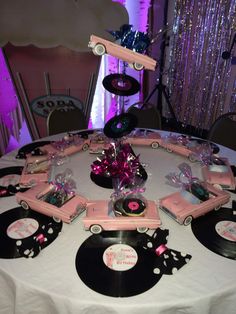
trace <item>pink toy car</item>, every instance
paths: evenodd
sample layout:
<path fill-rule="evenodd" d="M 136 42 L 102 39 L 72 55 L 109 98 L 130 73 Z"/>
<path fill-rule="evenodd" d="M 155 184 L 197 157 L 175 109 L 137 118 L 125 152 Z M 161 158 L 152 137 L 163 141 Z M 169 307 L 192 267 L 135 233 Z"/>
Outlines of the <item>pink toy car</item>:
<path fill-rule="evenodd" d="M 59 204 L 58 203 L 58 199 L 53 198 L 53 194 L 56 187 L 52 184 L 46 183 L 40 183 L 25 192 L 20 192 L 16 193 L 16 199 L 19 204 L 26 210 L 30 208 L 41 213 L 51 217 L 58 222 L 61 220 L 67 223 L 70 223 L 79 215 L 86 209 L 87 199 L 81 196 L 77 195 L 72 195 L 67 199 Z"/>
<path fill-rule="evenodd" d="M 209 198 L 203 201 L 188 191 L 184 190 L 169 195 L 159 200 L 159 208 L 165 212 L 171 217 L 181 224 L 187 225 L 191 223 L 192 219 L 201 216 L 214 209 L 216 210 L 220 208 L 224 204 L 225 204 L 229 201 L 230 197 L 229 193 L 218 189 L 207 183 L 201 183 L 201 186 L 203 186 L 209 194 Z M 202 195 L 205 193 L 204 189 Z"/>
<path fill-rule="evenodd" d="M 100 56 L 104 55 L 106 53 L 110 55 L 118 58 L 124 61 L 128 62 L 129 66 L 134 69 L 138 71 L 145 69 L 154 71 L 156 68 L 157 62 L 153 59 L 145 55 L 140 54 L 122 46 L 94 35 L 92 35 L 91 34 L 88 46 L 90 49 L 91 47 L 94 54 Z"/>
<path fill-rule="evenodd" d="M 203 166 L 202 169 L 202 174 L 205 181 L 217 187 L 217 186 L 223 189 L 225 189 L 234 190 L 236 186 L 235 178 L 230 165 L 227 158 L 221 158 L 215 157 L 212 162 L 211 164 Z"/>
<path fill-rule="evenodd" d="M 83 221 L 85 229 L 90 231 L 95 234 L 99 234 L 103 230 L 136 230 L 141 233 L 145 232 L 149 229 L 155 229 L 160 227 L 161 223 L 159 215 L 158 210 L 154 201 L 148 201 L 148 205 L 144 216 L 137 216 L 133 217 L 129 216 L 116 216 L 110 206 L 108 201 L 95 201 L 92 203 L 88 203 L 86 213 L 86 217 L 83 218 Z"/>
<path fill-rule="evenodd" d="M 194 141 L 190 141 L 190 138 L 181 135 L 179 136 L 174 136 L 169 138 L 171 139 L 164 140 L 159 144 L 169 152 L 173 152 L 185 157 L 190 158 L 188 159 L 192 162 L 196 162 L 198 160 L 197 155 L 201 150 L 202 145 Z"/>
<path fill-rule="evenodd" d="M 90 143 L 90 139 L 85 139 L 81 138 L 78 134 L 73 136 L 65 136 L 62 140 L 54 142 L 54 143 L 46 145 L 40 148 L 43 153 L 48 154 L 58 154 L 66 156 L 68 156 L 78 152 L 82 150 L 84 151 L 88 150 Z"/>
<path fill-rule="evenodd" d="M 126 143 L 128 143 L 132 145 L 149 146 L 150 146 L 153 148 L 157 148 L 161 145 L 160 144 L 162 141 L 160 134 L 155 132 L 150 132 L 146 134 L 145 133 L 144 131 L 143 133 L 137 132 L 139 133 L 134 133 L 127 137 L 128 138 L 123 141 Z"/>
<path fill-rule="evenodd" d="M 50 172 L 50 163 L 45 155 L 43 156 L 35 156 L 27 155 L 24 168 L 20 177 L 19 184 L 22 187 L 30 187 L 40 182 L 46 182 L 49 180 Z"/>
<path fill-rule="evenodd" d="M 110 147 L 111 143 L 110 139 L 106 137 L 103 133 L 97 133 L 91 137 L 90 142 L 89 153 L 97 154 L 101 154 L 102 153 L 104 149 L 108 149 Z"/>

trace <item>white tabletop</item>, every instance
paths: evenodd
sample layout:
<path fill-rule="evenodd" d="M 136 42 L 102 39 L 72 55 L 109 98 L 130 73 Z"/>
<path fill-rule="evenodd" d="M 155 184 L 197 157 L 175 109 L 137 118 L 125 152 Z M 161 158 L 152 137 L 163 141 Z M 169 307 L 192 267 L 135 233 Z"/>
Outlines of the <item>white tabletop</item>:
<path fill-rule="evenodd" d="M 75 265 L 75 258 L 80 245 L 91 235 L 90 231 L 85 231 L 80 217 L 70 225 L 63 224 L 62 232 L 54 242 L 40 252 L 39 256 L 32 258 L 0 259 L 0 314 L 47 313 L 53 314 L 60 313 L 64 314 L 71 313 L 96 313 L 106 314 L 121 313 L 176 314 L 202 314 L 206 313 L 223 314 L 235 314 L 236 302 L 236 266 L 235 261 L 213 253 L 201 244 L 195 237 L 190 226 L 184 226 L 180 225 L 160 210 L 162 228 L 169 230 L 168 247 L 193 256 L 190 262 L 173 275 L 163 275 L 159 282 L 151 289 L 141 294 L 135 296 L 118 298 L 106 296 L 92 290 L 83 283 L 77 273 Z M 201 178 L 201 171 L 199 163 L 192 163 L 182 157 L 172 153 L 167 153 L 163 148 L 155 149 L 144 147 L 134 147 L 135 154 L 140 154 L 140 159 L 146 166 L 148 178 L 144 195 L 147 199 L 156 200 L 177 190 L 166 184 L 165 176 L 170 172 L 175 172 L 178 165 L 184 161 L 190 164 L 194 175 Z M 69 158 L 69 162 L 57 168 L 58 172 L 66 168 L 72 169 L 77 182 L 77 191 L 90 199 L 109 199 L 112 190 L 99 187 L 90 180 L 90 166 L 97 156 L 90 154 L 86 151 L 77 153 Z M 24 160 L 14 159 L 15 151 L 0 158 L 0 168 L 25 164 Z M 0 199 L 0 213 L 18 206 L 14 196 Z M 229 149 L 220 147 L 219 155 L 229 158 L 231 164 L 236 164 L 236 153 Z M 235 198 L 235 194 L 231 193 L 231 200 Z M 230 202 L 224 207 L 232 207 Z"/>

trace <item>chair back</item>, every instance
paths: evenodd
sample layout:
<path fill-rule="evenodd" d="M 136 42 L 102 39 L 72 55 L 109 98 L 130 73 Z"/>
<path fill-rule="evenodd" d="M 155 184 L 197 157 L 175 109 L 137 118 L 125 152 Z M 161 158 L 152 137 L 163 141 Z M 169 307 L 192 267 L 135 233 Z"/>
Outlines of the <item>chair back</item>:
<path fill-rule="evenodd" d="M 160 113 L 153 105 L 149 104 L 138 103 L 133 105 L 128 108 L 127 112 L 132 114 L 137 117 L 138 123 L 136 128 L 140 128 L 161 129 L 162 127 L 161 117 Z"/>
<path fill-rule="evenodd" d="M 49 113 L 47 120 L 47 131 L 48 135 L 52 135 L 60 133 L 72 131 L 77 130 L 86 129 L 87 125 L 84 113 L 78 108 L 72 105 L 63 105 L 65 106 L 61 106 L 57 107 Z"/>
<path fill-rule="evenodd" d="M 236 151 L 236 121 L 231 118 L 236 118 L 236 112 L 230 112 L 225 114 L 224 114 L 217 118 L 211 127 L 208 133 L 207 138 L 207 139 L 211 141 L 222 145 L 232 149 Z"/>

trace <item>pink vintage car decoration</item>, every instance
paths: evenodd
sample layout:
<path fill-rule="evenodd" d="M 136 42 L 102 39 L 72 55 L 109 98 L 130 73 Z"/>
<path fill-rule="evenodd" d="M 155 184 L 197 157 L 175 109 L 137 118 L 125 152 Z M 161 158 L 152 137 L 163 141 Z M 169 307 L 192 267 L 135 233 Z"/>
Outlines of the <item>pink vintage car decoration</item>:
<path fill-rule="evenodd" d="M 145 232 L 149 229 L 155 229 L 160 227 L 161 223 L 157 207 L 155 201 L 147 201 L 147 207 L 144 215 L 140 216 L 116 216 L 113 210 L 112 202 L 102 200 L 98 200 L 87 204 L 86 216 L 83 219 L 84 226 L 86 230 L 90 230 L 93 234 L 98 234 L 104 230 L 136 230 L 141 233 Z"/>
<path fill-rule="evenodd" d="M 213 155 L 210 160 L 208 164 L 204 165 L 202 168 L 202 174 L 205 181 L 217 187 L 219 187 L 223 189 L 234 190 L 236 186 L 235 178 L 228 160 L 227 158 L 219 157 Z"/>
<path fill-rule="evenodd" d="M 157 63 L 156 60 L 153 59 L 147 56 L 140 53 L 136 52 L 117 44 L 110 41 L 94 35 L 90 35 L 90 40 L 88 46 L 90 48 L 92 48 L 93 53 L 96 55 L 101 56 L 105 54 L 108 54 L 115 57 L 127 62 L 131 68 L 133 68 L 138 71 L 145 69 L 155 71 Z"/>
<path fill-rule="evenodd" d="M 66 136 L 60 140 L 57 141 L 52 143 L 53 144 L 48 144 L 42 147 L 41 146 L 41 151 L 45 153 L 45 154 L 52 155 L 59 154 L 64 156 L 68 156 L 76 153 L 80 151 L 86 151 L 89 147 L 90 143 L 90 139 L 85 139 L 76 134 L 72 136 Z"/>
<path fill-rule="evenodd" d="M 19 183 L 20 187 L 30 187 L 40 182 L 46 182 L 49 180 L 50 174 L 50 163 L 47 156 L 44 155 L 40 156 L 35 156 L 27 155 L 22 173 L 20 177 Z"/>
<path fill-rule="evenodd" d="M 159 133 L 155 132 L 136 130 L 130 134 L 123 142 L 126 143 L 128 143 L 132 145 L 149 146 L 153 148 L 158 148 L 162 142 L 161 136 Z"/>
<path fill-rule="evenodd" d="M 165 212 L 171 217 L 181 224 L 187 225 L 191 223 L 192 219 L 200 216 L 205 214 L 211 210 L 218 209 L 229 201 L 230 197 L 229 193 L 223 191 L 216 188 L 212 185 L 205 182 L 201 182 L 198 178 L 192 176 L 191 168 L 188 164 L 184 163 L 180 165 L 179 164 L 180 174 L 170 173 L 166 177 L 171 185 L 182 187 L 181 191 L 169 195 L 159 200 L 159 208 Z"/>
<path fill-rule="evenodd" d="M 70 172 L 66 170 L 64 173 L 57 175 L 54 182 L 48 183 L 39 183 L 24 193 L 20 192 L 16 193 L 16 199 L 19 204 L 26 210 L 32 209 L 48 216 L 53 217 L 56 222 L 61 220 L 67 223 L 70 223 L 79 215 L 86 209 L 86 205 L 88 201 L 86 198 L 76 194 L 73 189 L 75 188 L 75 182 L 71 178 Z"/>

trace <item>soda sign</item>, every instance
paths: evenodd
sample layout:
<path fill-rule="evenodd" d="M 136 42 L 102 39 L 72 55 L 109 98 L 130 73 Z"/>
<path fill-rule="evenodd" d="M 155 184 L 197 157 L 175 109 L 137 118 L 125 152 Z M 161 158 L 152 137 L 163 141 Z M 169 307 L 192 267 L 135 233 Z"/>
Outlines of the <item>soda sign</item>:
<path fill-rule="evenodd" d="M 31 107 L 34 113 L 38 115 L 46 118 L 51 111 L 57 107 L 64 106 L 69 106 L 76 107 L 82 110 L 83 112 L 83 103 L 78 99 L 74 97 L 65 95 L 58 95 L 54 94 L 56 95 L 47 95 L 38 97 L 31 101 Z"/>

